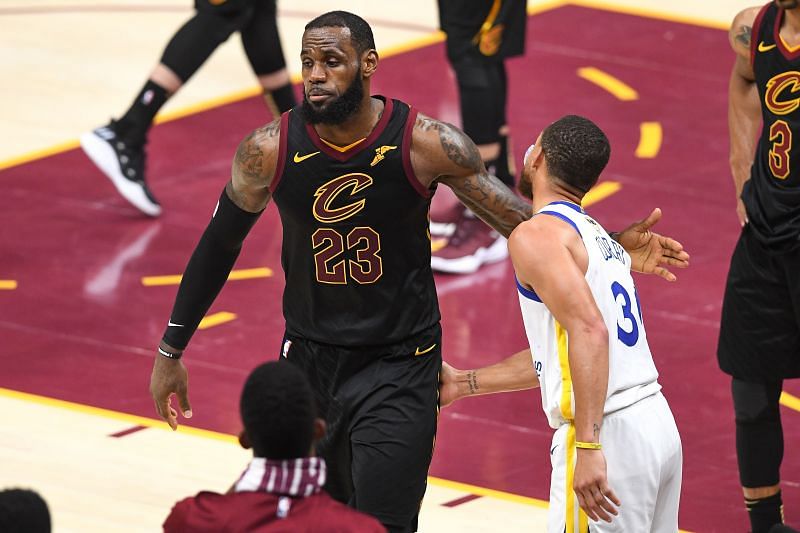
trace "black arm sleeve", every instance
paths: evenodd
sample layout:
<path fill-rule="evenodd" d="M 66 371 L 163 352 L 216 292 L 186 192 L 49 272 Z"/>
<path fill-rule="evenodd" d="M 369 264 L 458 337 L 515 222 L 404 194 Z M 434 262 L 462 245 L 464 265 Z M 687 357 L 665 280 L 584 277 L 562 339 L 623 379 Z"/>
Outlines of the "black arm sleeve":
<path fill-rule="evenodd" d="M 163 342 L 177 349 L 184 349 L 227 279 L 241 250 L 243 241 L 261 214 L 248 212 L 235 205 L 223 190 L 215 212 L 208 226 L 197 245 L 184 272 L 169 322 L 163 337 Z"/>

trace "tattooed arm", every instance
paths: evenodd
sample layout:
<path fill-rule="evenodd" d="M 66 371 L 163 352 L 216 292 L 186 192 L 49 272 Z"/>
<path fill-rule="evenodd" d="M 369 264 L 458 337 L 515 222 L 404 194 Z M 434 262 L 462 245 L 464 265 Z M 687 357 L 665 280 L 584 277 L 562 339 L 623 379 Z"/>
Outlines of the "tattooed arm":
<path fill-rule="evenodd" d="M 498 179 L 487 172 L 475 144 L 460 130 L 450 125 L 419 114 L 414 125 L 411 155 L 412 164 L 419 180 L 427 187 L 434 181 L 438 181 L 450 187 L 461 201 L 488 224 L 507 237 L 518 224 L 531 217 L 531 206 L 520 198 Z"/>
<path fill-rule="evenodd" d="M 475 144 L 462 132 L 455 127 L 419 114 L 416 120 L 413 131 L 411 154 L 412 165 L 418 180 L 427 188 L 435 181 L 448 185 L 462 202 L 481 218 L 507 238 L 517 225 L 531 217 L 531 205 L 523 200 L 496 178 L 486 171 Z M 651 229 L 661 216 L 661 211 L 656 209 L 646 219 L 635 222 L 615 237 L 631 256 L 633 269 L 640 272 L 655 274 L 669 281 L 675 281 L 675 277 L 666 267 L 671 266 L 681 268 L 688 266 L 689 256 L 678 241 L 655 233 Z"/>
<path fill-rule="evenodd" d="M 493 365 L 478 369 L 470 370 L 459 370 L 443 362 L 440 380 L 440 406 L 445 407 L 457 400 L 468 396 L 472 396 L 529 389 L 539 387 L 539 381 L 534 368 L 530 349 L 525 349 Z"/>
<path fill-rule="evenodd" d="M 730 142 L 730 156 L 729 163 L 734 181 L 737 206 L 737 213 L 741 226 L 747 222 L 747 215 L 740 197 L 744 184 L 749 178 L 755 150 L 757 137 L 761 123 L 760 105 L 753 68 L 750 61 L 752 32 L 752 26 L 760 8 L 748 8 L 739 13 L 734 20 L 729 31 L 729 40 L 736 56 L 729 83 L 729 97 L 728 118 Z"/>
<path fill-rule="evenodd" d="M 255 213 L 264 209 L 270 198 L 269 187 L 274 176 L 279 150 L 280 118 L 250 133 L 238 146 L 232 165 L 231 180 L 226 187 L 227 195 L 237 206 L 246 211 Z"/>

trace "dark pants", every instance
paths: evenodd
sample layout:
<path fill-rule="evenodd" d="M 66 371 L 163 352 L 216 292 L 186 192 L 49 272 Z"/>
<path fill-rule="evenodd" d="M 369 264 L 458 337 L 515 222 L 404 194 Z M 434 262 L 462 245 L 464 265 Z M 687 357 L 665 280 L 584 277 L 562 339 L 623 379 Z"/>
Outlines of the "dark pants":
<path fill-rule="evenodd" d="M 322 344 L 288 335 L 284 339 L 282 355 L 291 363 L 303 369 L 311 384 L 320 414 L 327 422 L 327 435 L 317 446 L 317 453 L 328 462 L 329 475 L 325 488 L 333 497 L 377 518 L 392 532 L 416 531 L 418 513 L 426 488 L 427 473 L 432 456 L 438 413 L 438 384 L 441 365 L 441 329 L 438 324 L 395 345 L 355 349 Z"/>

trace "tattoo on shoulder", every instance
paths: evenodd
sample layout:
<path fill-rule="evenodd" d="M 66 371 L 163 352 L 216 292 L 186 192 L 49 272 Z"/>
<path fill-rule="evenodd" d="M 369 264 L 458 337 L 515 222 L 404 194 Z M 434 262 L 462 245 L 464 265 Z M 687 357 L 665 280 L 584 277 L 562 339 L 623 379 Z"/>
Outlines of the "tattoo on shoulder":
<path fill-rule="evenodd" d="M 438 133 L 441 145 L 448 158 L 454 163 L 463 168 L 479 171 L 482 167 L 482 161 L 477 148 L 473 142 L 462 132 L 453 126 L 449 124 L 426 117 L 417 116 L 415 126 L 423 131 L 436 130 Z"/>
<path fill-rule="evenodd" d="M 262 144 L 270 138 L 275 137 L 279 134 L 280 124 L 280 120 L 278 119 L 263 127 L 255 130 L 248 135 L 239 145 L 235 157 L 236 165 L 242 176 L 248 179 L 256 179 L 263 177 L 264 167 L 264 155 L 262 149 Z"/>
<path fill-rule="evenodd" d="M 752 27 L 747 25 L 742 25 L 737 29 L 735 37 L 734 37 L 736 42 L 748 48 L 751 46 L 752 34 Z"/>

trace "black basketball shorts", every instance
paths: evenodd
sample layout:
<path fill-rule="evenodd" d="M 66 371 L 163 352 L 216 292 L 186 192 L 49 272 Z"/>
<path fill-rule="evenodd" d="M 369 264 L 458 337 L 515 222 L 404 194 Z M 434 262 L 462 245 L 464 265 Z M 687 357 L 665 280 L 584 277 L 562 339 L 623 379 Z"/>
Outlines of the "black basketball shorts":
<path fill-rule="evenodd" d="M 747 224 L 742 232 L 732 256 L 723 303 L 718 350 L 718 361 L 721 369 L 736 378 L 746 381 L 763 382 L 800 377 L 800 250 L 777 252 L 764 246 L 756 237 Z"/>
<path fill-rule="evenodd" d="M 284 338 L 281 357 L 303 369 L 312 386 L 320 415 L 327 422 L 327 436 L 317 444 L 316 452 L 328 462 L 328 478 L 325 488 L 336 499 L 376 517 L 392 532 L 416 531 L 418 513 L 426 488 L 428 470 L 432 456 L 438 416 L 438 386 L 441 367 L 441 326 L 437 324 L 404 341 L 393 345 L 355 349 L 322 344 L 288 335 Z"/>

